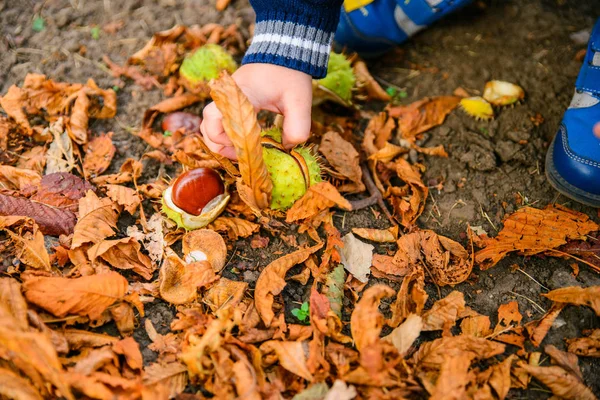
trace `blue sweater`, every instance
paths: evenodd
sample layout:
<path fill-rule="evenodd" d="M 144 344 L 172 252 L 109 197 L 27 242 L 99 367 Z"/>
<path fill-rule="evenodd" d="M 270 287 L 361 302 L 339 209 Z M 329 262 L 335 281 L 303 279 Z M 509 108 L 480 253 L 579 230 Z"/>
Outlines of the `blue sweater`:
<path fill-rule="evenodd" d="M 301 71 L 311 75 L 315 78 L 323 78 L 326 74 L 329 55 L 333 38 L 339 19 L 342 0 L 249 0 L 256 13 L 256 23 L 252 42 L 246 53 L 242 63 L 266 63 L 279 65 Z"/>

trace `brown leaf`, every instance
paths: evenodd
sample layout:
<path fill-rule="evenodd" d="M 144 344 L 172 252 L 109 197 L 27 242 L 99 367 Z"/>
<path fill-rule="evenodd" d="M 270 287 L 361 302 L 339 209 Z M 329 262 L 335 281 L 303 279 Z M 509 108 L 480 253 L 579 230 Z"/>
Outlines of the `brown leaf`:
<path fill-rule="evenodd" d="M 108 134 L 100 135 L 94 138 L 84 146 L 84 152 L 83 169 L 86 179 L 93 178 L 101 174 L 108 169 L 116 151 L 116 149 L 112 141 L 113 132 L 109 132 Z"/>
<path fill-rule="evenodd" d="M 79 199 L 85 196 L 86 191 L 95 189 L 88 182 L 72 174 L 63 172 L 48 174 L 42 177 L 39 187 L 35 188 L 36 192 L 29 199 L 52 206 L 74 212 L 78 212 L 78 207 Z"/>
<path fill-rule="evenodd" d="M 395 163 L 395 170 L 399 178 L 407 184 L 410 189 L 410 196 L 391 196 L 390 200 L 394 209 L 394 215 L 399 218 L 402 225 L 407 227 L 414 225 L 418 217 L 422 214 L 428 195 L 428 189 L 421 179 L 421 175 L 418 169 L 402 158 L 398 158 Z"/>
<path fill-rule="evenodd" d="M 131 334 L 135 330 L 136 321 L 133 309 L 131 305 L 127 303 L 123 302 L 109 309 L 111 317 L 115 323 L 120 334 L 124 336 Z"/>
<path fill-rule="evenodd" d="M 118 217 L 118 213 L 115 209 L 114 203 L 108 198 L 104 198 L 100 199 L 91 189 L 85 196 L 79 200 L 79 217 L 76 225 L 74 231 L 71 248 L 73 249 L 78 247 L 85 243 L 97 243 L 105 238 L 114 234 Z"/>
<path fill-rule="evenodd" d="M 583 332 L 588 336 L 579 338 L 567 339 L 568 349 L 569 352 L 582 356 L 595 357 L 600 357 L 600 329 L 596 329 L 589 332 Z"/>
<path fill-rule="evenodd" d="M 551 308 L 542 318 L 538 320 L 532 321 L 525 326 L 529 336 L 529 338 L 534 346 L 539 347 L 558 316 L 562 310 L 565 306 L 565 304 L 559 303 L 554 303 Z"/>
<path fill-rule="evenodd" d="M 64 372 L 54 348 L 48 336 L 42 333 L 24 331 L 19 328 L 19 324 L 7 311 L 5 307 L 0 306 L 0 353 L 13 365 L 22 371 L 22 375 L 27 376 L 41 392 L 44 397 L 51 397 L 49 391 L 50 385 L 55 386 L 62 396 L 70 400 L 74 399 L 68 384 L 64 382 Z"/>
<path fill-rule="evenodd" d="M 172 362 L 164 365 L 159 363 L 150 364 L 144 368 L 143 379 L 144 385 L 150 389 L 160 386 L 165 386 L 168 390 L 169 398 L 173 398 L 184 391 L 188 381 L 188 377 L 186 367 L 178 362 Z"/>
<path fill-rule="evenodd" d="M 207 291 L 203 298 L 203 302 L 209 306 L 213 312 L 217 312 L 217 311 L 235 307 L 241 302 L 249 285 L 245 282 L 234 281 L 223 277 Z"/>
<path fill-rule="evenodd" d="M 314 185 L 310 186 L 308 190 L 304 196 L 294 203 L 294 205 L 287 211 L 286 222 L 291 223 L 303 219 L 312 218 L 324 210 L 334 206 L 350 211 L 352 207 L 348 200 L 341 196 L 334 186 L 327 182 L 321 182 Z"/>
<path fill-rule="evenodd" d="M 484 270 L 493 266 L 511 252 L 517 251 L 528 256 L 552 250 L 566 243 L 568 239 L 585 239 L 585 235 L 590 232 L 600 230 L 600 226 L 591 220 L 588 215 L 556 205 L 551 205 L 543 209 L 537 209 L 529 206 L 521 208 L 504 219 L 504 227 L 495 238 L 488 238 L 481 240 L 484 248 L 475 254 L 475 259 Z"/>
<path fill-rule="evenodd" d="M 339 191 L 361 192 L 366 189 L 362 181 L 362 173 L 360 165 L 360 159 L 359 154 L 351 143 L 345 140 L 336 131 L 330 131 L 324 135 L 319 146 L 319 150 L 335 170 L 353 183 L 352 190 L 348 190 L 349 185 L 343 185 Z"/>
<path fill-rule="evenodd" d="M 207 285 L 219 279 L 208 261 L 194 262 L 190 264 L 185 264 L 176 254 L 171 251 L 165 258 L 160 270 L 159 281 L 159 288 L 161 297 L 165 300 L 173 304 L 183 304 L 193 301 L 197 296 L 197 289 Z"/>
<path fill-rule="evenodd" d="M 5 165 L 0 165 L 0 189 L 15 190 L 20 191 L 29 185 L 38 186 L 42 178 L 39 173 L 28 169 L 23 169 Z"/>
<path fill-rule="evenodd" d="M 398 118 L 399 134 L 403 139 L 413 140 L 417 135 L 443 123 L 447 115 L 458 105 L 460 98 L 452 96 L 440 96 L 436 97 L 426 97 L 407 106 L 388 107 L 388 112 L 391 117 Z"/>
<path fill-rule="evenodd" d="M 415 341 L 419 336 L 422 330 L 423 325 L 422 318 L 414 314 L 410 314 L 405 320 L 404 322 L 397 327 L 388 335 L 382 339 L 391 341 L 398 351 L 401 357 L 406 355 Z"/>
<path fill-rule="evenodd" d="M 46 148 L 42 146 L 35 146 L 21 154 L 17 163 L 17 168 L 28 169 L 36 172 L 43 175 L 44 168 L 46 163 Z"/>
<path fill-rule="evenodd" d="M 583 306 L 587 306 L 593 309 L 597 316 L 600 316 L 600 286 L 592 286 L 587 288 L 575 287 L 565 287 L 554 290 L 542 295 L 555 302 L 564 303 Z"/>
<path fill-rule="evenodd" d="M 232 368 L 235 379 L 236 391 L 238 395 L 238 398 L 252 400 L 261 400 L 262 398 L 259 392 L 256 380 L 256 374 L 252 366 L 247 359 L 241 359 L 243 360 L 236 361 Z"/>
<path fill-rule="evenodd" d="M 26 232 L 21 235 L 15 234 L 9 231 L 6 231 L 15 247 L 15 254 L 20 261 L 26 265 L 36 269 L 41 269 L 47 271 L 51 271 L 50 259 L 44 243 L 44 236 L 35 226 L 33 232 Z"/>
<path fill-rule="evenodd" d="M 131 369 L 136 370 L 141 370 L 143 366 L 142 354 L 141 354 L 139 345 L 133 337 L 128 337 L 113 344 L 112 349 L 116 354 L 119 354 L 124 356 L 127 364 Z"/>
<path fill-rule="evenodd" d="M 107 196 L 114 202 L 119 205 L 123 206 L 126 211 L 130 214 L 133 215 L 141 204 L 141 199 L 135 189 L 129 188 L 124 186 L 108 184 L 109 185 L 105 185 L 106 191 Z"/>
<path fill-rule="evenodd" d="M 435 400 L 458 400 L 466 397 L 466 387 L 470 380 L 468 372 L 471 362 L 471 357 L 469 353 L 463 352 L 456 354 L 449 354 L 445 355 L 444 360 L 441 365 L 440 374 L 437 380 L 436 385 L 433 389 L 430 399 Z"/>
<path fill-rule="evenodd" d="M 311 255 L 323 247 L 323 242 L 314 246 L 305 249 L 299 250 L 284 256 L 272 262 L 263 269 L 256 283 L 254 295 L 256 308 L 266 327 L 270 327 L 275 315 L 272 308 L 274 297 L 280 293 L 286 285 L 285 276 L 288 270 L 294 266 L 305 261 Z"/>
<path fill-rule="evenodd" d="M 30 400 L 42 400 L 43 398 L 36 389 L 32 386 L 28 380 L 20 376 L 8 369 L 0 368 L 0 395 L 9 399 Z"/>
<path fill-rule="evenodd" d="M 258 231 L 260 229 L 260 225 L 240 218 L 232 217 L 226 217 L 220 216 L 208 226 L 209 228 L 220 232 L 227 232 L 230 239 L 235 240 L 241 237 L 247 237 Z"/>
<path fill-rule="evenodd" d="M 69 120 L 69 124 L 67 126 L 69 135 L 72 140 L 78 144 L 82 145 L 88 143 L 88 136 L 89 112 L 91 101 L 84 90 L 80 90 L 77 94 L 73 107 L 71 116 Z"/>
<path fill-rule="evenodd" d="M 366 90 L 368 98 L 374 100 L 378 100 L 387 102 L 391 100 L 390 96 L 386 91 L 382 89 L 378 82 L 372 77 L 365 63 L 359 60 L 353 64 L 353 69 L 356 76 L 357 81 L 357 85 L 362 89 Z"/>
<path fill-rule="evenodd" d="M 295 374 L 303 378 L 309 382 L 313 380 L 313 376 L 308 369 L 306 363 L 307 361 L 305 352 L 303 342 L 299 341 L 283 341 L 269 340 L 261 345 L 260 349 L 263 354 L 271 352 L 275 352 L 278 359 L 282 367 Z"/>
<path fill-rule="evenodd" d="M 546 345 L 544 350 L 551 358 L 553 362 L 563 368 L 563 369 L 579 379 L 582 382 L 584 382 L 584 378 L 578 364 L 578 357 L 574 354 L 564 352 L 558 349 L 552 345 Z"/>
<path fill-rule="evenodd" d="M 0 278 L 0 303 L 7 309 L 5 310 L 11 313 L 17 328 L 20 330 L 27 330 L 29 326 L 27 315 L 27 305 L 24 298 L 21 293 L 21 285 L 16 279 L 4 277 L 5 278 Z"/>
<path fill-rule="evenodd" d="M 261 144 L 261 129 L 258 123 L 254 107 L 229 75 L 225 71 L 217 80 L 210 84 L 212 97 L 219 110 L 223 115 L 222 121 L 225 132 L 233 144 L 238 160 L 238 166 L 243 182 L 251 188 L 254 200 L 260 209 L 268 208 L 270 204 L 271 191 L 273 186 L 267 169 L 263 159 L 263 150 Z"/>
<path fill-rule="evenodd" d="M 119 339 L 115 337 L 100 333 L 91 332 L 83 330 L 71 329 L 64 329 L 62 333 L 66 339 L 71 350 L 77 350 L 88 347 L 102 347 L 116 343 Z"/>
<path fill-rule="evenodd" d="M 381 299 L 385 297 L 391 297 L 396 293 L 388 286 L 379 284 L 370 287 L 364 292 L 362 298 L 356 305 L 351 317 L 351 330 L 355 345 L 360 353 L 367 348 L 376 344 L 379 340 L 379 336 L 383 325 L 384 319 L 383 315 L 378 310 Z"/>
<path fill-rule="evenodd" d="M 519 311 L 518 302 L 514 301 L 504 304 L 500 305 L 498 309 L 498 323 L 494 329 L 494 333 L 506 330 L 507 328 L 520 326 L 520 323 L 522 319 L 522 316 Z"/>
<path fill-rule="evenodd" d="M 365 130 L 362 147 L 368 157 L 372 156 L 385 146 L 392 137 L 392 131 L 397 127 L 393 118 L 388 118 L 386 112 L 381 112 L 370 120 Z"/>
<path fill-rule="evenodd" d="M 380 161 L 384 163 L 390 162 L 398 156 L 402 154 L 406 154 L 410 151 L 408 148 L 392 144 L 393 143 L 386 142 L 384 146 L 376 152 L 369 156 L 369 160 L 376 161 Z"/>
<path fill-rule="evenodd" d="M 461 322 L 461 331 L 463 335 L 470 335 L 484 338 L 492 333 L 491 326 L 490 318 L 488 316 L 480 315 L 464 318 Z"/>
<path fill-rule="evenodd" d="M 140 71 L 138 67 L 129 65 L 121 66 L 111 61 L 108 56 L 104 55 L 102 59 L 111 71 L 114 77 L 126 76 L 134 81 L 136 85 L 140 86 L 144 90 L 149 90 L 155 87 L 160 88 L 160 84 L 156 77 L 150 75 L 144 74 Z"/>
<path fill-rule="evenodd" d="M 73 279 L 58 277 L 31 277 L 24 282 L 23 287 L 27 300 L 59 317 L 63 317 L 68 314 L 86 315 L 95 320 L 111 305 L 116 301 L 123 298 L 127 290 L 128 284 L 126 279 L 116 272 L 109 272 L 104 274 L 87 276 Z"/>
<path fill-rule="evenodd" d="M 445 359 L 446 355 L 454 355 L 463 352 L 469 353 L 472 360 L 483 360 L 504 353 L 506 345 L 473 336 L 463 335 L 450 337 L 443 337 L 430 342 L 422 343 L 418 350 L 413 354 L 412 359 L 415 364 L 419 368 L 436 369 L 440 368 Z"/>
<path fill-rule="evenodd" d="M 128 183 L 134 181 L 141 176 L 143 168 L 143 164 L 140 162 L 130 158 L 124 162 L 120 168 L 119 173 L 115 174 L 99 176 L 91 181 L 96 185 L 115 184 L 119 184 Z"/>
<path fill-rule="evenodd" d="M 451 331 L 460 315 L 465 309 L 465 302 L 463 292 L 453 291 L 444 298 L 435 302 L 431 309 L 426 312 L 422 315 L 423 321 L 423 331 L 443 330 L 443 336 L 451 336 Z"/>
<path fill-rule="evenodd" d="M 40 229 L 42 233 L 53 236 L 58 236 L 62 234 L 68 235 L 72 233 L 74 229 L 76 220 L 75 214 L 70 211 L 57 208 L 23 198 L 19 198 L 0 194 L 0 216 L 24 216 L 33 219 Z"/>
<path fill-rule="evenodd" d="M 151 280 L 154 270 L 151 259 L 141 252 L 141 244 L 134 238 L 128 237 L 123 239 L 113 240 L 103 240 L 88 249 L 87 253 L 90 261 L 93 262 L 99 257 L 105 261 L 110 265 L 118 269 L 130 269 L 143 277 L 147 280 Z"/>
<path fill-rule="evenodd" d="M 355 234 L 365 239 L 380 243 L 392 243 L 398 240 L 398 225 L 384 230 L 382 229 L 358 228 L 353 228 L 352 231 Z"/>
<path fill-rule="evenodd" d="M 392 314 L 391 319 L 386 323 L 392 327 L 396 327 L 402 322 L 411 314 L 421 314 L 427 300 L 428 296 L 424 289 L 424 273 L 422 268 L 417 268 L 409 275 L 404 278 L 395 300 L 390 307 Z"/>
<path fill-rule="evenodd" d="M 557 366 L 545 367 L 535 366 L 520 362 L 519 366 L 527 371 L 531 375 L 537 379 L 545 385 L 557 396 L 564 399 L 581 400 L 594 400 L 597 398 L 590 389 L 575 376 L 570 374 L 562 368 Z"/>

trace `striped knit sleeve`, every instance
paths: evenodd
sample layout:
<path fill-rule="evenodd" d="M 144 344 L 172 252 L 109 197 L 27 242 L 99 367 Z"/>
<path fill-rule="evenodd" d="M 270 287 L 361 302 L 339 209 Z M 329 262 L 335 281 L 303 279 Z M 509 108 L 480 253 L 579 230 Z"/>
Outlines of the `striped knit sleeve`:
<path fill-rule="evenodd" d="M 252 42 L 246 53 L 242 63 L 266 63 L 279 65 L 301 71 L 311 75 L 315 78 L 323 78 L 326 74 L 329 55 L 333 38 L 339 19 L 342 0 L 250 0 L 256 14 L 256 23 Z"/>

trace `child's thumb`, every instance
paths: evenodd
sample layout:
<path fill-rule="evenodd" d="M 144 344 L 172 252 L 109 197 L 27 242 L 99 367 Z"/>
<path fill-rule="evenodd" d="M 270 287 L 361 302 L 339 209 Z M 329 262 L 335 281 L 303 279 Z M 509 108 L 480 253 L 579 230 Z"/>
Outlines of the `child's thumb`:
<path fill-rule="evenodd" d="M 309 138 L 311 126 L 311 101 L 303 103 L 295 102 L 290 107 L 286 107 L 286 111 L 284 114 L 282 143 L 288 149 L 305 142 Z"/>

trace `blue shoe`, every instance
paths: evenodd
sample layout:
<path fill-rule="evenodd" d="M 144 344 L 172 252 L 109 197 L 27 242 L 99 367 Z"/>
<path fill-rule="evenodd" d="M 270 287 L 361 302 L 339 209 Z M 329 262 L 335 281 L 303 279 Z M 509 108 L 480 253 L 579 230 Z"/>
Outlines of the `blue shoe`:
<path fill-rule="evenodd" d="M 546 157 L 546 174 L 549 181 L 560 193 L 581 203 L 600 208 L 600 139 L 593 134 L 593 126 L 600 121 L 600 18 L 594 28 L 591 35 L 586 56 L 576 82 L 576 91 L 569 107 L 565 113 L 559 130 L 550 147 Z"/>
<path fill-rule="evenodd" d="M 334 40 L 336 50 L 348 49 L 355 51 L 364 57 L 373 57 L 382 54 L 406 40 L 413 35 L 449 13 L 471 2 L 471 0 L 345 0 L 340 19 Z"/>

